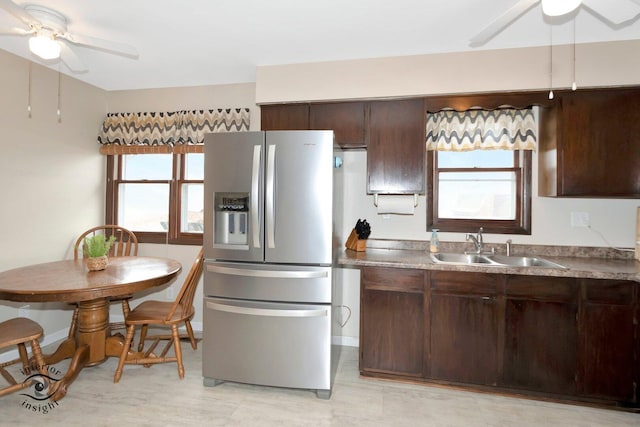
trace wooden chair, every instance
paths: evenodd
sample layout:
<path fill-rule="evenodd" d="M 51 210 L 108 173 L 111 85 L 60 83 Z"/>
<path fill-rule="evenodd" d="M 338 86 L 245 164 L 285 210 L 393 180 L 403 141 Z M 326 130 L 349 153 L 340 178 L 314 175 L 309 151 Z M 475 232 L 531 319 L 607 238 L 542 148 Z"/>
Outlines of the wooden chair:
<path fill-rule="evenodd" d="M 0 390 L 0 397 L 28 387 L 32 385 L 33 381 L 29 381 L 17 382 L 15 379 L 5 368 L 18 362 L 22 362 L 24 372 L 31 372 L 35 366 L 38 372 L 43 375 L 43 378 L 48 378 L 45 364 L 40 346 L 38 341 L 43 335 L 43 329 L 39 324 L 27 318 L 18 317 L 0 323 L 0 349 L 15 345 L 17 345 L 19 353 L 19 358 L 0 364 L 0 373 L 10 385 Z M 31 365 L 27 352 L 26 345 L 28 342 L 31 347 L 33 356 L 35 363 Z"/>
<path fill-rule="evenodd" d="M 184 379 L 184 370 L 178 325 L 184 322 L 192 347 L 196 350 L 196 342 L 190 322 L 195 312 L 193 305 L 194 294 L 203 271 L 203 249 L 201 248 L 193 265 L 189 271 L 175 302 L 168 302 L 148 300 L 143 302 L 131 311 L 125 319 L 127 330 L 125 341 L 114 378 L 115 384 L 120 380 L 124 364 L 141 364 L 146 365 L 170 362 L 177 362 L 179 378 Z M 144 341 L 153 339 L 153 343 L 140 357 L 128 360 L 128 354 L 132 344 L 136 326 L 141 326 L 145 336 L 141 335 L 139 349 Z M 146 331 L 149 326 L 154 327 L 171 327 L 171 335 L 159 335 L 151 337 L 146 336 Z M 152 353 L 160 341 L 160 340 L 168 340 L 168 341 L 159 357 Z M 173 344 L 176 356 L 172 357 L 165 356 Z"/>
<path fill-rule="evenodd" d="M 74 259 L 87 258 L 82 249 L 85 238 L 98 234 L 104 234 L 108 237 L 113 235 L 117 238 L 108 253 L 108 257 L 121 256 L 137 256 L 138 252 L 138 240 L 134 233 L 123 227 L 116 225 L 102 225 L 90 229 L 84 232 L 76 241 L 74 247 Z M 77 330 L 77 319 L 79 311 L 76 305 L 73 315 L 69 332 L 69 338 L 74 337 Z M 121 301 L 124 317 L 126 317 L 130 310 L 129 301 L 132 297 L 132 294 L 116 299 Z M 125 327 L 124 322 L 116 322 L 109 325 L 112 329 L 121 329 Z"/>

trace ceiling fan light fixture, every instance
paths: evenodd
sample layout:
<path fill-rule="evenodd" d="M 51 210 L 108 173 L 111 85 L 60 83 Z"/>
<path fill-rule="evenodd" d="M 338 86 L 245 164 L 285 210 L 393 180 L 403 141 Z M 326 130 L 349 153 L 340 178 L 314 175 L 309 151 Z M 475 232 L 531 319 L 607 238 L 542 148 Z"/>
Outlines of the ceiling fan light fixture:
<path fill-rule="evenodd" d="M 29 48 L 32 53 L 45 60 L 50 60 L 59 58 L 61 53 L 61 47 L 59 43 L 53 39 L 50 35 L 37 34 L 29 39 Z"/>
<path fill-rule="evenodd" d="M 544 14 L 548 16 L 559 16 L 564 15 L 571 12 L 580 6 L 583 0 L 541 0 L 542 8 Z"/>

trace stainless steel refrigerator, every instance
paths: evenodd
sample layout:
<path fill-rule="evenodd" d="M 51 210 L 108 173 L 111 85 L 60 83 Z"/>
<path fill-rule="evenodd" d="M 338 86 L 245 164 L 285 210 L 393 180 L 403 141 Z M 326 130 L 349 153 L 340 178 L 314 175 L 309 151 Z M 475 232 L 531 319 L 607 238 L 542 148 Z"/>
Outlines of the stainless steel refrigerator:
<path fill-rule="evenodd" d="M 205 385 L 213 386 L 224 381 L 297 388 L 315 389 L 319 397 L 330 398 L 335 361 L 332 351 L 332 300 L 335 273 L 334 262 L 339 244 L 341 197 L 341 159 L 332 131 L 268 131 L 208 134 L 205 139 L 205 215 L 204 236 L 205 258 L 203 332 L 203 373 Z"/>

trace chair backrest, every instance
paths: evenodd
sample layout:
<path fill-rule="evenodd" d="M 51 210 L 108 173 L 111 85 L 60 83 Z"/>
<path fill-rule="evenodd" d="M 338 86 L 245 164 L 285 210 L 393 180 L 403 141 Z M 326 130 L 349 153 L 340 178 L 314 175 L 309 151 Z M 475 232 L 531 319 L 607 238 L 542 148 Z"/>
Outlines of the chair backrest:
<path fill-rule="evenodd" d="M 78 259 L 81 253 L 83 258 L 87 258 L 87 256 L 82 249 L 83 249 L 84 238 L 98 234 L 104 234 L 107 238 L 111 236 L 115 236 L 116 240 L 108 252 L 108 256 L 137 256 L 138 252 L 138 242 L 137 238 L 133 232 L 123 227 L 116 225 L 102 225 L 90 229 L 84 232 L 76 241 L 74 247 L 74 259 Z"/>
<path fill-rule="evenodd" d="M 187 276 L 177 297 L 168 314 L 166 319 L 170 320 L 178 309 L 181 308 L 183 316 L 193 309 L 193 301 L 196 289 L 203 272 L 204 254 L 204 249 L 201 248 Z"/>

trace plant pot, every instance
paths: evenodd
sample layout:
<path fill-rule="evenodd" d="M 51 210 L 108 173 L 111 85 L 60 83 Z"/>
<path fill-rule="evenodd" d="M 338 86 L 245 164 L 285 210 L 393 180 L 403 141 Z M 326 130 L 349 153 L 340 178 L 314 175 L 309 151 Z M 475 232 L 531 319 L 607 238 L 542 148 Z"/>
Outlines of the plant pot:
<path fill-rule="evenodd" d="M 108 258 L 106 255 L 99 257 L 93 257 L 87 258 L 86 263 L 87 267 L 89 271 L 98 271 L 103 270 L 107 267 L 108 263 Z"/>

